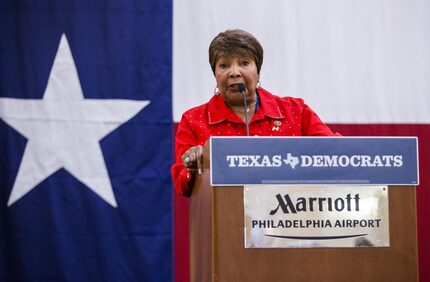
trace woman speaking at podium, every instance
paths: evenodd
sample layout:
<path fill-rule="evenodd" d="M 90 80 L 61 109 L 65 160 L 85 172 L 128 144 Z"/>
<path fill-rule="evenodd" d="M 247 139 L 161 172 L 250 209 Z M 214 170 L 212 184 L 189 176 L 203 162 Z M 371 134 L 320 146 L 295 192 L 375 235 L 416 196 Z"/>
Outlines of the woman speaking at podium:
<path fill-rule="evenodd" d="M 219 33 L 212 41 L 209 48 L 209 61 L 216 80 L 216 86 L 213 97 L 206 103 L 186 111 L 182 116 L 175 138 L 176 161 L 171 170 L 176 191 L 181 195 L 189 196 L 197 168 L 197 164 L 202 154 L 202 147 L 210 136 L 329 136 L 335 135 L 305 103 L 302 99 L 289 97 L 279 97 L 262 88 L 259 81 L 259 77 L 263 59 L 263 48 L 257 39 L 246 31 L 235 29 Z"/>

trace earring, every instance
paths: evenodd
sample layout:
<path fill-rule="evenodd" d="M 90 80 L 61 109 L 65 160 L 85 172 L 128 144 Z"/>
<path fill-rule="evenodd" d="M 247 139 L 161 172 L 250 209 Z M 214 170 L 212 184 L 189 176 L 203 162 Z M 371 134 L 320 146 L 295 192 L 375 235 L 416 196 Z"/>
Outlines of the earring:
<path fill-rule="evenodd" d="M 219 90 L 217 86 L 214 88 L 213 94 L 216 95 L 218 94 Z"/>
<path fill-rule="evenodd" d="M 259 80 L 257 83 L 257 88 L 260 88 L 261 86 L 261 82 Z"/>

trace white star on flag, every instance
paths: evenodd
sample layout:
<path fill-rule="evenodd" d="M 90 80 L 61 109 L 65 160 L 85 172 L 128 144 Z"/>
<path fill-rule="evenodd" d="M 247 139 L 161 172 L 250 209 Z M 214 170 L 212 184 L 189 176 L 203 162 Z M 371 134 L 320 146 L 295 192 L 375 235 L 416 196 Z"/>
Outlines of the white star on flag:
<path fill-rule="evenodd" d="M 43 99 L 26 99 L 0 98 L 0 118 L 28 139 L 18 172 L 8 202 L 8 206 L 13 204 L 58 170 L 63 168 L 113 207 L 117 207 L 116 201 L 99 141 L 133 117 L 151 102 L 147 101 L 140 101 L 116 99 L 85 99 L 82 90 L 75 65 L 66 36 L 63 34 L 56 54 Z"/>

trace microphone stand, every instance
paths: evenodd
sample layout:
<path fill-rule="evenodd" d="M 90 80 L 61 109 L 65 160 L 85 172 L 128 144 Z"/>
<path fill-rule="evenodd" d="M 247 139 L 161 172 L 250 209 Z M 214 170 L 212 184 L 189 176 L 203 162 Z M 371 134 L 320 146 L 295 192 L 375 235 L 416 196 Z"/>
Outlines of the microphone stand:
<path fill-rule="evenodd" d="M 245 106 L 245 116 L 246 132 L 246 136 L 249 136 L 249 127 L 248 114 L 249 110 L 246 99 L 246 93 L 245 95 L 246 90 L 245 85 L 242 83 L 238 85 L 240 93 L 242 94 L 244 106 Z"/>

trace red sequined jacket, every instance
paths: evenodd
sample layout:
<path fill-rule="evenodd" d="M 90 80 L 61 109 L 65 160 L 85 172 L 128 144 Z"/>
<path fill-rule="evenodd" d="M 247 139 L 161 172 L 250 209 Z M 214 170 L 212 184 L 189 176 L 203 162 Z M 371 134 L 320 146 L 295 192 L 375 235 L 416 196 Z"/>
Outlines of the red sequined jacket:
<path fill-rule="evenodd" d="M 246 136 L 246 126 L 242 119 L 233 112 L 225 103 L 223 99 L 220 95 L 216 95 L 211 98 L 209 102 L 189 110 L 184 113 L 178 127 L 175 140 L 175 155 L 176 163 L 172 166 L 171 171 L 176 191 L 180 194 L 186 196 L 190 195 L 193 176 L 189 170 L 183 164 L 181 158 L 183 153 L 193 146 L 200 145 L 204 145 L 210 136 Z M 257 110 L 249 123 L 249 130 L 250 136 L 331 136 L 335 135 L 305 103 L 302 99 L 287 97 L 282 98 L 272 94 L 262 88 L 258 88 L 259 104 Z"/>

